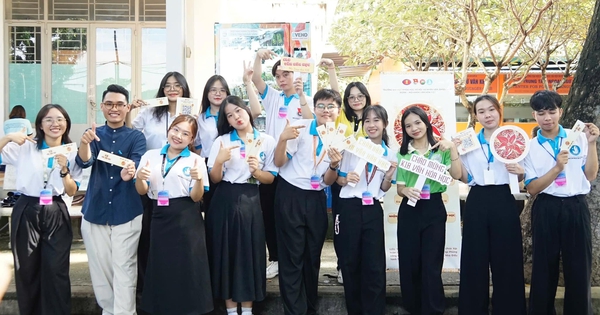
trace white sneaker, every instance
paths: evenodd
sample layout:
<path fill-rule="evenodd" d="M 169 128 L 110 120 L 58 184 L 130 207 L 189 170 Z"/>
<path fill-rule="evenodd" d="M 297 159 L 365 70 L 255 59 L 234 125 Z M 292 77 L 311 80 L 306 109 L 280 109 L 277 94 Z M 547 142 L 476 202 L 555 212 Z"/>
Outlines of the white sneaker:
<path fill-rule="evenodd" d="M 278 274 L 278 263 L 277 261 L 274 261 L 270 262 L 266 269 L 266 277 L 267 279 L 271 279 L 277 276 Z"/>
<path fill-rule="evenodd" d="M 337 281 L 339 284 L 343 284 L 343 278 L 341 269 L 339 270 L 338 271 Z"/>

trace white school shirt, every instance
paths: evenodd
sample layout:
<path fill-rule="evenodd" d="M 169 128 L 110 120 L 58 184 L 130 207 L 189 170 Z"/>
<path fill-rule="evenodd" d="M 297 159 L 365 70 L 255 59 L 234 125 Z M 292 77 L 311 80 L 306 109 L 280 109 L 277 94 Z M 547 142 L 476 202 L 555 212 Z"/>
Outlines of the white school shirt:
<path fill-rule="evenodd" d="M 298 138 L 287 141 L 286 151 L 288 159 L 287 163 L 280 168 L 279 174 L 288 182 L 298 188 L 305 190 L 313 190 L 309 181 L 314 174 L 320 177 L 320 187 L 316 190 L 321 190 L 327 187 L 324 182 L 324 174 L 328 171 L 330 160 L 325 149 L 321 148 L 319 154 L 315 157 L 315 148 L 317 152 L 322 145 L 316 129 L 318 123 L 313 119 L 310 120 L 302 119 L 291 125 L 298 126 L 302 125 L 306 128 L 299 129 L 300 133 Z M 314 166 L 318 162 L 316 170 Z"/>
<path fill-rule="evenodd" d="M 566 185 L 562 186 L 558 186 L 553 182 L 541 192 L 558 197 L 567 197 L 590 193 L 590 183 L 586 178 L 584 170 L 587 158 L 588 146 L 586 134 L 582 132 L 569 151 L 569 161 L 565 166 L 563 171 L 566 177 Z M 548 139 L 542 136 L 540 131 L 536 137 L 530 140 L 530 150 L 528 156 L 524 159 L 525 173 L 525 185 L 528 185 L 531 181 L 544 175 L 557 164 L 555 158 L 556 154 L 555 147 L 559 150 L 562 143 L 571 131 L 560 126 L 559 133 L 555 139 Z"/>
<path fill-rule="evenodd" d="M 466 169 L 468 174 L 468 180 L 467 185 L 472 186 L 478 185 L 481 186 L 485 186 L 484 172 L 488 167 L 494 174 L 494 185 L 500 185 L 509 184 L 509 173 L 506 169 L 505 164 L 495 159 L 491 152 L 489 144 L 485 139 L 482 129 L 477 136 L 479 141 L 479 149 L 467 153 L 460 156 L 461 162 Z M 517 164 L 523 165 L 523 160 Z"/>
<path fill-rule="evenodd" d="M 210 114 L 210 108 L 208 108 L 206 112 L 199 115 L 198 120 L 198 130 L 194 145 L 196 149 L 201 149 L 200 157 L 206 158 L 210 156 L 211 149 L 214 142 L 218 135 L 217 125 L 217 121 L 219 114 L 213 115 Z"/>
<path fill-rule="evenodd" d="M 211 149 L 208 164 L 209 171 L 214 166 L 216 158 L 219 152 L 222 143 L 223 147 L 240 146 L 240 148 L 231 150 L 231 159 L 223 164 L 223 176 L 222 180 L 231 183 L 252 183 L 261 184 L 252 178 L 247 161 L 241 157 L 241 148 L 245 146 L 235 129 L 232 132 L 218 137 L 214 142 Z M 278 170 L 273 161 L 276 144 L 274 138 L 264 133 L 261 133 L 254 129 L 254 139 L 261 137 L 263 138 L 261 149 L 258 157 L 259 163 L 258 169 L 272 173 L 276 177 Z"/>
<path fill-rule="evenodd" d="M 167 130 L 176 117 L 177 116 L 172 116 L 167 110 L 167 118 L 166 120 L 163 114 L 159 122 L 154 115 L 154 108 L 145 108 L 141 110 L 132 123 L 133 128 L 142 132 L 146 139 L 146 149 L 149 150 L 162 148 L 167 142 Z"/>
<path fill-rule="evenodd" d="M 64 195 L 64 189 L 63 180 L 60 176 L 60 169 L 57 163 L 54 162 L 54 158 L 43 158 L 41 151 L 37 149 L 37 145 L 31 142 L 27 141 L 21 146 L 13 142 L 8 143 L 3 149 L 0 158 L 0 163 L 7 164 L 15 166 L 17 174 L 16 185 L 16 190 L 25 195 L 33 197 L 39 197 L 41 192 L 44 188 L 44 173 L 48 172 L 48 180 L 46 189 L 51 190 L 53 196 Z M 78 151 L 76 150 L 67 156 L 70 173 L 71 178 L 76 182 L 78 187 L 82 179 L 82 169 L 76 164 L 75 159 Z M 49 148 L 43 140 L 42 149 Z"/>
<path fill-rule="evenodd" d="M 369 163 L 367 163 L 368 175 L 364 167 L 359 174 L 361 178 L 355 187 L 348 185 L 342 186 L 339 197 L 342 198 L 361 198 L 364 191 L 369 191 L 375 200 L 381 200 L 386 193 L 380 188 L 386 172 L 384 170 L 377 168 L 374 175 L 373 172 L 374 167 Z M 348 173 L 354 171 L 361 158 L 347 151 L 345 151 L 340 165 L 339 176 L 346 177 Z M 397 159 L 394 153 L 382 142 L 381 146 L 384 148 L 384 158 L 391 162 L 397 162 Z M 396 184 L 397 173 L 392 176 L 392 184 Z M 367 178 L 371 178 L 373 176 L 369 184 L 367 186 Z"/>
<path fill-rule="evenodd" d="M 262 104 L 266 113 L 266 133 L 273 137 L 277 142 L 285 127 L 288 119 L 292 123 L 302 119 L 301 107 L 299 97 L 297 94 L 286 97 L 284 92 L 278 91 L 266 85 L 264 91 L 260 95 L 262 99 Z M 309 96 L 305 96 L 307 105 L 312 112 L 313 110 L 313 99 Z M 279 110 L 282 106 L 287 108 L 287 117 L 281 118 L 279 116 Z"/>
<path fill-rule="evenodd" d="M 197 165 L 202 175 L 202 181 L 205 191 L 209 191 L 209 184 L 208 175 L 204 161 L 200 156 L 190 151 L 186 147 L 176 158 L 169 160 L 166 156 L 169 144 L 160 149 L 155 149 L 147 151 L 141 158 L 139 167 L 136 173 L 149 162 L 151 173 L 148 180 L 149 184 L 149 189 L 147 194 L 149 198 L 156 200 L 159 191 L 167 190 L 169 194 L 169 198 L 189 197 L 192 189 L 196 182 L 191 177 L 191 169 L 197 160 Z M 162 174 L 164 169 L 168 170 L 164 179 L 164 187 L 163 184 L 163 178 Z M 165 157 L 164 167 L 163 165 L 163 157 Z"/>

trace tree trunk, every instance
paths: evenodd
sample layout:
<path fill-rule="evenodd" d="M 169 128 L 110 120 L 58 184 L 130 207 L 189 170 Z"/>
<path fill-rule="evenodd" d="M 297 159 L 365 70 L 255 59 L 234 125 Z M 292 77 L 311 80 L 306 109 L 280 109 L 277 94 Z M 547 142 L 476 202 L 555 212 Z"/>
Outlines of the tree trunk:
<path fill-rule="evenodd" d="M 600 0 L 597 0 L 582 53 L 570 92 L 564 106 L 564 112 L 561 123 L 565 128 L 571 128 L 574 122 L 578 119 L 584 122 L 592 122 L 600 126 L 600 102 L 597 102 L 600 98 Z M 600 286 L 600 186 L 597 178 L 592 183 L 592 189 L 586 198 L 589 205 L 592 235 L 592 286 Z M 525 249 L 526 263 L 531 256 L 530 249 L 531 235 L 530 230 L 524 229 L 524 247 L 530 250 Z M 525 227 L 532 216 L 526 214 L 521 216 L 524 222 Z"/>

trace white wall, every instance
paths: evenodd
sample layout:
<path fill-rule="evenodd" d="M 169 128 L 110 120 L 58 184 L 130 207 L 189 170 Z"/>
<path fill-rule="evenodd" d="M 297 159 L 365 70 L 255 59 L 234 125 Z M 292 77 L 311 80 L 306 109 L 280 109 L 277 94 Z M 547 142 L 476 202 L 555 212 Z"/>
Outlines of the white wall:
<path fill-rule="evenodd" d="M 7 75 L 7 69 L 8 65 L 6 61 L 6 57 L 5 53 L 7 49 L 3 48 L 4 49 L 0 49 L 0 60 L 2 60 L 0 67 L 0 89 L 2 97 L 0 99 L 4 105 L 2 106 L 2 110 L 0 110 L 0 122 L 4 122 L 5 114 L 8 109 L 8 96 L 6 92 L 8 90 L 5 85 L 5 78 Z M 2 31 L 0 31 L 0 46 L 4 48 L 5 38 L 5 34 L 9 31 L 4 27 L 5 23 L 5 6 L 4 1 L 0 1 L 0 23 Z M 0 128 L 0 135 L 3 135 L 3 128 Z"/>
<path fill-rule="evenodd" d="M 215 69 L 214 26 L 216 22 L 224 24 L 229 23 L 291 22 L 311 22 L 313 35 L 311 41 L 314 59 L 320 58 L 330 24 L 333 19 L 337 0 L 250 0 L 218 0 L 208 1 L 186 0 L 185 21 L 185 44 L 190 54 L 185 60 L 185 76 L 195 97 L 200 98 L 207 79 L 214 74 Z M 167 16 L 169 9 L 167 5 Z"/>

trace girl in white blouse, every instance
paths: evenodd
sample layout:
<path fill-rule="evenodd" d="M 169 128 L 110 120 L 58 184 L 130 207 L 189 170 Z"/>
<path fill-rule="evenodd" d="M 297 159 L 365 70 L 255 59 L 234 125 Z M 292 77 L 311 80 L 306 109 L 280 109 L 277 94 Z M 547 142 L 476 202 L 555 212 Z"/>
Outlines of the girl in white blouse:
<path fill-rule="evenodd" d="M 69 154 L 45 155 L 42 150 L 52 148 L 71 143 L 69 136 L 71 121 L 69 115 L 60 105 L 48 104 L 41 108 L 35 120 L 36 140 L 32 139 L 25 134 L 25 130 L 9 134 L 0 139 L 1 163 L 15 165 L 17 175 L 17 191 L 22 194 L 14 206 L 11 219 L 12 224 L 11 241 L 15 265 L 15 280 L 20 314 L 39 314 L 46 312 L 57 314 L 70 314 L 71 289 L 69 275 L 69 258 L 72 239 L 72 228 L 67 206 L 61 197 L 64 195 L 73 196 L 78 189 L 82 171 L 75 162 L 77 151 L 75 147 Z"/>

